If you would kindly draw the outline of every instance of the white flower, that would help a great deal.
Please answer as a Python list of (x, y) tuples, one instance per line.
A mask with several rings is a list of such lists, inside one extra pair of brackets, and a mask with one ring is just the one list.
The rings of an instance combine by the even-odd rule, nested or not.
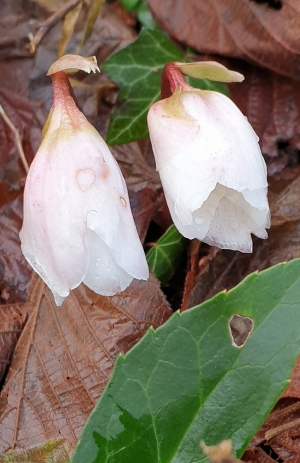
[(248, 121), (230, 99), (218, 92), (198, 90), (186, 85), (176, 89), (172, 96), (155, 103), (150, 109), (148, 116), (149, 131), (157, 166), (167, 201), (174, 223), (182, 235), (190, 239), (195, 238), (207, 243), (221, 248), (251, 252), (252, 248), (251, 233), (261, 238), (267, 238), (266, 228), (270, 227), (270, 217), (267, 196), (267, 185), (266, 166), (258, 144), (258, 138)]
[(118, 165), (102, 138), (76, 106), (69, 90), (68, 78), (64, 72), (56, 72), (53, 76), (54, 100), (45, 136), (30, 168), (26, 183), (24, 197), (24, 220), (21, 232), (22, 250), (27, 260), (52, 290), (57, 305), (61, 305), (71, 289), (75, 288), (82, 282), (100, 295), (113, 295), (129, 286), (134, 278), (146, 280), (149, 274), (144, 252), (132, 217), (126, 185)]

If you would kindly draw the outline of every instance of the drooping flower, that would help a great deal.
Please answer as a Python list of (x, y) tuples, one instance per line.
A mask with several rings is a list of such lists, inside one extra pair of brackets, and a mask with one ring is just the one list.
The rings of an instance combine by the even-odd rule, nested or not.
[(81, 69), (87, 72), (98, 70), (95, 60), (70, 55), (66, 55), (51, 66), (49, 73), (52, 77), (54, 96), (53, 104), (44, 129), (44, 137), (29, 171), (24, 191), (24, 220), (20, 236), (24, 255), (34, 269), (52, 290), (57, 305), (61, 305), (65, 297), (82, 282), (100, 295), (113, 295), (129, 286), (134, 278), (146, 280), (149, 274), (144, 252), (133, 220), (126, 185), (118, 165), (101, 136), (78, 109), (72, 96), (67, 73)]
[(266, 166), (258, 144), (258, 137), (245, 117), (231, 100), (224, 95), (213, 91), (199, 90), (187, 85), (180, 71), (193, 76), (200, 70), (197, 77), (208, 77), (229, 82), (234, 80), (241, 81), (243, 77), (239, 74), (229, 71), (217, 63), (197, 63), (190, 64), (171, 63), (163, 75), (162, 90), (167, 89), (166, 97), (152, 106), (148, 114), (148, 124), (158, 172), (159, 172), (168, 206), (174, 223), (182, 235), (190, 239), (197, 238), (204, 242), (221, 248), (251, 252), (252, 248), (251, 232), (260, 238), (267, 238), (266, 228), (270, 227), (270, 217), (267, 196), (267, 177)]

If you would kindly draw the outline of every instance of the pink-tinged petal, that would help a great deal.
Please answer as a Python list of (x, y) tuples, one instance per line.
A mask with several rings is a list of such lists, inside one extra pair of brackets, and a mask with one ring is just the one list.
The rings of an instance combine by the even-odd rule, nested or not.
[(230, 99), (216, 92), (192, 89), (176, 90), (172, 96), (154, 104), (148, 114), (149, 131), (157, 166), (161, 179), (167, 201), (174, 223), (182, 234), (190, 239), (195, 238), (217, 247), (252, 252), (251, 232), (262, 239), (267, 237), (266, 228), (270, 227), (270, 217), (267, 196), (267, 185), (266, 166), (258, 144), (258, 138), (247, 120)]
[(117, 163), (102, 138), (78, 109), (69, 91), (67, 77), (62, 71), (53, 76), (54, 90), (54, 101), (43, 141), (30, 168), (25, 187), (24, 202), (24, 222), (20, 234), (23, 252), (28, 261), (44, 280), (53, 292), (57, 305), (61, 304), (71, 289), (84, 282), (92, 289), (104, 295), (112, 295), (125, 289), (134, 278), (148, 279), (149, 273), (143, 249), (138, 237), (131, 211), (125, 182)]

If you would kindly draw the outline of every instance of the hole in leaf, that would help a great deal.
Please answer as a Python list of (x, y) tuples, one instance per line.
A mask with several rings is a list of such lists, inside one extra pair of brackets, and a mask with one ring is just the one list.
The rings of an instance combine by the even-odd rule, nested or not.
[(253, 321), (250, 317), (246, 317), (238, 314), (234, 314), (231, 318), (229, 322), (229, 331), (233, 342), (233, 346), (240, 348), (244, 346), (251, 333), (253, 329), (253, 325), (254, 325)]
[(282, 1), (280, 0), (251, 0), (255, 2), (255, 3), (262, 4), (267, 4), (269, 8), (271, 8), (275, 10), (280, 10), (282, 7)]

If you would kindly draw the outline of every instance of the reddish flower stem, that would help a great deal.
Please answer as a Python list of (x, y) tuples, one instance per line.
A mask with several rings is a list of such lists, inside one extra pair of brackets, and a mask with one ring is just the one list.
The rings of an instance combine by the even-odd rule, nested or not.
[(72, 88), (69, 82), (69, 79), (67, 74), (63, 71), (59, 71), (51, 75), (53, 90), (54, 103), (55, 105), (55, 101), (63, 101), (74, 106), (75, 102), (74, 101), (74, 97)]
[(177, 67), (174, 62), (169, 62), (163, 69), (161, 80), (161, 97), (162, 99), (170, 97), (178, 86), (185, 87), (189, 87), (184, 78), (181, 71)]

